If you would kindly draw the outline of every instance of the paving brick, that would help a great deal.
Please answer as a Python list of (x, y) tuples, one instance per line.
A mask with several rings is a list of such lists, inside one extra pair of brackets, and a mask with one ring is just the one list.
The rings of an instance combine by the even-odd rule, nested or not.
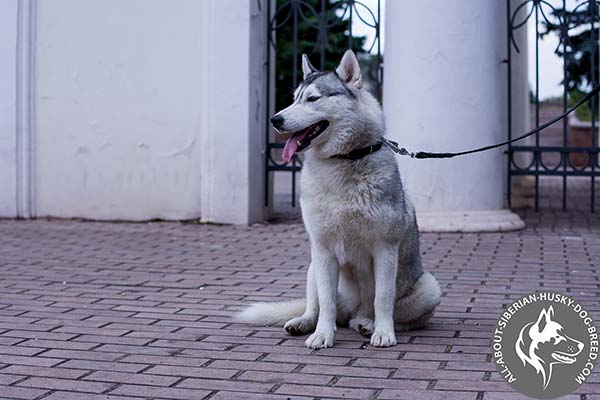
[(276, 363), (261, 361), (256, 361), (248, 362), (236, 360), (235, 361), (229, 360), (217, 360), (210, 364), (210, 368), (234, 368), (246, 370), (267, 371), (286, 372), (290, 372), (296, 368), (299, 364), (280, 363)]
[[(98, 345), (95, 343), (86, 343), (74, 341), (67, 341), (45, 340), (39, 340), (31, 339), (26, 341), (19, 344), (19, 347), (25, 348), (31, 346), (31, 350), (37, 350), (38, 352), (44, 348), (60, 349), (73, 350), (89, 350)], [(41, 349), (35, 349), (37, 348), (43, 348)]]
[(321, 385), (323, 386), (329, 383), (333, 379), (334, 375), (320, 374), (308, 374), (286, 373), (255, 371), (246, 371), (237, 378), (240, 380), (245, 380), (257, 382), (274, 383), (292, 383), (312, 385)]
[(411, 379), (418, 379), (435, 380), (439, 379), (450, 380), (464, 380), (471, 379), (482, 380), (484, 377), (484, 372), (468, 371), (459, 371), (443, 369), (433, 370), (417, 369), (399, 368), (393, 374), (392, 378)]
[(129, 355), (120, 360), (121, 362), (134, 363), (150, 364), (161, 365), (184, 366), (196, 367), (201, 366), (205, 364), (209, 361), (209, 358), (170, 356), (141, 355)]
[(92, 360), (68, 360), (59, 366), (70, 369), (73, 368), (77, 369), (100, 370), (106, 371), (125, 372), (135, 373), (147, 368), (149, 366), (145, 364), (137, 364), (124, 362), (120, 361), (116, 362), (112, 362)]
[(441, 391), (429, 390), (425, 391), (421, 390), (408, 390), (384, 389), (378, 397), (378, 399), (385, 400), (412, 400), (416, 399), (423, 400), (474, 400), (478, 397), (476, 392), (450, 391)]
[(344, 387), (357, 388), (380, 389), (380, 390), (388, 388), (399, 389), (419, 389), (423, 390), (427, 388), (430, 382), (423, 380), (395, 379), (369, 378), (360, 378), (341, 376), (335, 384), (335, 386)]
[(92, 351), (78, 351), (72, 350), (52, 349), (40, 354), (38, 356), (55, 358), (72, 359), (91, 360), (102, 361), (113, 361), (123, 356), (122, 354), (114, 353), (110, 352)]
[(102, 400), (140, 400), (140, 397), (134, 397), (114, 395), (104, 395), (106, 394), (98, 395), (86, 393), (85, 394), (74, 392), (56, 391), (48, 396), (43, 398), (43, 400)]
[(232, 377), (239, 371), (236, 369), (224, 369), (216, 368), (212, 363), (209, 367), (200, 368), (202, 367), (181, 366), (165, 365), (153, 367), (145, 371), (145, 374), (167, 375), (181, 377), (192, 377), (218, 379), (227, 379)]
[(218, 391), (215, 395), (211, 397), (211, 400), (307, 400), (312, 399), (312, 397), (298, 396), (281, 395), (269, 394), (262, 394), (248, 393), (225, 391)]
[(56, 358), (43, 358), (38, 356), (34, 357), (17, 356), (7, 355), (3, 355), (1, 358), (2, 363), (6, 364), (27, 365), (36, 367), (37, 366), (43, 366), (47, 367), (51, 366), (56, 365), (64, 361), (64, 359)]
[(91, 344), (87, 344), (92, 347), (100, 343), (107, 344), (132, 345), (130, 346), (143, 346), (147, 344), (153, 340), (149, 339), (138, 338), (128, 337), (102, 336), (100, 335), (82, 335), (70, 341), (70, 343), (77, 342), (91, 342)]
[(155, 398), (179, 400), (200, 400), (206, 397), (211, 393), (209, 390), (193, 389), (186, 389), (166, 387), (158, 387), (124, 384), (126, 385), (122, 385), (110, 392), (111, 395), (117, 395), (138, 396), (148, 398)]
[(269, 354), (261, 360), (266, 361), (271, 361), (285, 363), (302, 363), (312, 365), (314, 364), (319, 365), (347, 365), (353, 360), (349, 357), (323, 356), (319, 356), (317, 352), (317, 355), (304, 356), (300, 356), (287, 354)]
[[(31, 339), (36, 339), (59, 340), (69, 340), (78, 335), (75, 334), (65, 334), (54, 332), (45, 332), (26, 330), (10, 330), (3, 333), (2, 336), (5, 337), (26, 338)], [(49, 328), (56, 327), (53, 325), (49, 325)]]
[(6, 375), (7, 372), (4, 369), (0, 374), (0, 387), (9, 385), (22, 379), (26, 377), (22, 375)]
[(274, 392), (277, 393), (305, 396), (324, 397), (354, 399), (365, 399), (374, 395), (375, 390), (363, 389), (355, 389), (331, 387), (288, 384), (284, 384)]
[(430, 369), (434, 370), (438, 368), (440, 364), (439, 362), (429, 361), (406, 360), (404, 359), (397, 360), (387, 359), (365, 358), (358, 358), (353, 364), (353, 366), (360, 367), (394, 368), (407, 368)]
[(245, 382), (234, 380), (222, 380), (200, 379), (191, 378), (183, 380), (175, 386), (179, 388), (191, 388), (215, 390), (240, 391), (244, 392), (267, 393), (275, 385), (267, 383)]
[(1, 370), (1, 373), (6, 374), (14, 374), (51, 378), (77, 379), (89, 372), (90, 370), (69, 368), (62, 368), (67, 366), (63, 363), (61, 367), (37, 367), (17, 365), (11, 365)]
[(42, 389), (35, 389), (23, 387), (11, 386), (0, 386), (0, 393), (3, 398), (10, 399), (18, 399), (31, 400), (39, 398), (43, 395), (49, 391)]
[(377, 368), (351, 367), (325, 366), (321, 365), (310, 365), (302, 368), (299, 372), (313, 374), (331, 374), (340, 376), (359, 377), (371, 377), (386, 378), (394, 371), (391, 369)]
[(84, 378), (85, 381), (92, 381), (109, 382), (120, 383), (135, 384), (155, 386), (170, 386), (180, 379), (176, 377), (154, 375), (150, 373), (129, 373), (105, 371), (98, 371), (89, 375)]
[(467, 381), (463, 380), (453, 380), (449, 381), (445, 380), (439, 380), (435, 385), (435, 389), (444, 390), (455, 390), (478, 391), (507, 391), (509, 392), (513, 391), (509, 384), (503, 381), (494, 382), (492, 381), (477, 381), (471, 380)]
[(52, 378), (32, 377), (23, 381), (18, 384), (19, 387), (27, 387), (51, 389), (58, 390), (71, 391), (95, 393), (101, 393), (107, 390), (113, 386), (112, 384), (91, 382), (87, 382), (79, 380)]
[(0, 357), (3, 355), (29, 356), (35, 355), (45, 351), (45, 348), (35, 347), (27, 347), (23, 344), (18, 344), (20, 345), (14, 346), (0, 345)]

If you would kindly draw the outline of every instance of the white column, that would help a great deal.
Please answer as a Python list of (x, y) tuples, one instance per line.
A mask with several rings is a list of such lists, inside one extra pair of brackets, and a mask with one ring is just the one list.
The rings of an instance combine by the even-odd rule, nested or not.
[(203, 2), (202, 22), (203, 26), (203, 67), (204, 97), (202, 105), (203, 119), (201, 182), (201, 217), (203, 221), (246, 224), (263, 220), (264, 206), (264, 136), (266, 88), (266, 67), (264, 63), (266, 26), (266, 1), (233, 0), (227, 1), (208, 0)]
[[(532, 128), (530, 124), (529, 82), (528, 77), (528, 23), (513, 32), (515, 41), (518, 47), (519, 51), (518, 53), (511, 44), (511, 95), (512, 99), (511, 103), (512, 117), (512, 136), (516, 137)], [(532, 153), (526, 152), (515, 153), (515, 162), (522, 168), (528, 165), (532, 160)], [(528, 7), (522, 7), (515, 19), (516, 23), (526, 19), (528, 11)], [(535, 135), (514, 144), (517, 145), (527, 145), (532, 146), (535, 142)], [(511, 0), (511, 17), (516, 10), (523, 2), (523, 0)], [(532, 177), (518, 176), (512, 178), (512, 183), (517, 183), (532, 179)]]
[[(465, 150), (498, 142), (506, 139), (506, 65), (501, 62), (506, 56), (505, 1), (439, 0), (421, 0), (417, 1), (389, 1), (386, 5), (386, 26), (384, 104), (387, 121), (387, 136), (413, 151), (452, 152)], [(404, 182), (420, 216), (420, 224), (427, 230), (475, 230), (504, 229), (506, 218), (511, 220), (506, 229), (520, 225), (520, 220), (508, 212), (489, 212), (503, 207), (505, 157), (502, 149), (448, 160), (419, 160), (404, 158), (399, 161)]]
[(18, 0), (0, 1), (0, 217), (17, 217), (17, 170), (16, 165), (17, 143), (17, 99), (16, 95), (17, 69), (18, 5)]

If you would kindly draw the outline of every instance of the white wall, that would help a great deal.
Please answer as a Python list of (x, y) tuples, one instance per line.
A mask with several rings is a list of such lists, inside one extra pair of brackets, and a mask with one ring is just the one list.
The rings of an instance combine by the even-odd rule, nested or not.
[[(386, 33), (384, 99), (388, 136), (398, 141), (410, 150), (449, 152), (465, 150), (505, 140), (506, 134), (506, 66), (501, 61), (506, 57), (505, 1), (445, 0), (421, 0), (417, 1), (388, 1), (386, 7)], [(431, 210), (481, 210), (502, 208), (505, 164), (502, 149), (450, 160), (416, 160), (404, 158), (400, 160), (401, 173), (418, 211)]]
[(0, 217), (13, 217), (17, 215), (17, 196), (16, 192), (17, 184), (16, 151), (17, 153), (16, 134), (17, 121), (16, 116), (16, 83), (17, 65), (16, 61), (17, 47), (17, 14), (18, 0), (3, 0), (0, 4)]
[(200, 215), (200, 104), (202, 89), (200, 73), (202, 66), (201, 30), (199, 22), (202, 5), (196, 0), (179, 0), (175, 7), (173, 2), (161, 0), (99, 0), (82, 2), (78, 0), (46, 0), (38, 2), (36, 83), (37, 195), (36, 203), (38, 216), (80, 217), (100, 219), (194, 218)]

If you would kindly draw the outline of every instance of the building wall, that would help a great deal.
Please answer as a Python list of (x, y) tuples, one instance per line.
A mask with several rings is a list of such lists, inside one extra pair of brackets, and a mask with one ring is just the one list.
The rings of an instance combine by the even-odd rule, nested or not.
[(0, 212), (4, 217), (75, 217), (110, 220), (186, 219), (202, 217), (205, 221), (247, 223), (263, 220), (263, 165), (264, 83), (265, 69), (262, 55), (266, 10), (265, 1), (235, 0), (224, 2), (217, 0), (86, 0), (7, 0), (0, 3)]

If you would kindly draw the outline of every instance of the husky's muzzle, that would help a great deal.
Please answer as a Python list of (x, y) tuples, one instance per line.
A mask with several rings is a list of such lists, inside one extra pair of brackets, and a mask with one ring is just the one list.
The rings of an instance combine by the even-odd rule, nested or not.
[[(322, 120), (303, 129), (290, 133), (283, 150), (282, 157), (285, 162), (289, 162), (297, 152), (303, 151), (305, 149), (310, 146), (311, 142), (325, 131), (329, 124), (328, 120)], [(276, 124), (273, 125), (277, 128)]]

